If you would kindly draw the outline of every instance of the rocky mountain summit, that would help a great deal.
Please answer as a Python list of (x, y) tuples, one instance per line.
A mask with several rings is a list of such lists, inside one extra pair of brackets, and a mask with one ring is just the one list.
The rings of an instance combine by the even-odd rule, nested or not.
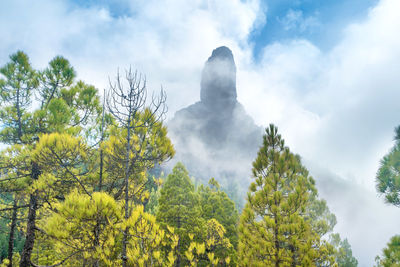
[(168, 124), (170, 135), (175, 145), (177, 154), (173, 162), (180, 161), (186, 165), (192, 175), (204, 181), (214, 176), (224, 188), (235, 185), (245, 186), (244, 191), (247, 191), (248, 181), (250, 176), (251, 164), (262, 141), (262, 128), (255, 125), (251, 117), (247, 115), (242, 105), (237, 101), (236, 80), (236, 67), (233, 55), (229, 48), (223, 46), (215, 49), (206, 62), (202, 74), (200, 88), (200, 101), (178, 111)]

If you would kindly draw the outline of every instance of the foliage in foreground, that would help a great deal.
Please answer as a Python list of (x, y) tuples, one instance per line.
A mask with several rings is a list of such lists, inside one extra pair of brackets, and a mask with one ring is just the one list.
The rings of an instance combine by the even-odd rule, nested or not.
[[(178, 163), (173, 169), (172, 173), (168, 176), (160, 191), (159, 205), (157, 215), (157, 219), (164, 228), (174, 227), (176, 233), (179, 238), (177, 248), (177, 266), (183, 266), (195, 264), (201, 266), (209, 264), (218, 265), (233, 261), (235, 257), (235, 253), (234, 249), (228, 237), (234, 238), (235, 232), (226, 235), (226, 228), (235, 230), (237, 222), (237, 215), (231, 222), (225, 218), (228, 214), (238, 214), (232, 201), (224, 198), (227, 195), (211, 188), (202, 186), (197, 191), (195, 188), (186, 169), (182, 163)], [(210, 180), (213, 185), (219, 187), (218, 183), (214, 179)], [(225, 202), (232, 204), (224, 207)], [(212, 199), (216, 200), (212, 203), (209, 203)], [(225, 210), (224, 214), (218, 212)]]
[(328, 243), (322, 239), (315, 226), (327, 224), (324, 222), (318, 223), (310, 219), (311, 214), (308, 208), (317, 194), (313, 179), (308, 174), (307, 170), (301, 165), (299, 157), (291, 153), (289, 149), (284, 146), (284, 141), (278, 133), (275, 125), (270, 125), (263, 138), (263, 143), (253, 164), (253, 176), (255, 180), (250, 186), (247, 202), (240, 219), (239, 232), (239, 259), (242, 265), (247, 266), (333, 266), (335, 262), (334, 253), (334, 248)]
[(386, 202), (394, 205), (400, 207), (400, 126), (395, 129), (395, 143), (391, 151), (382, 158), (380, 167), (377, 173), (376, 182), (377, 182), (376, 186), (379, 193), (384, 195)]
[[(395, 128), (395, 135), (394, 139), (395, 143), (391, 150), (381, 159), (379, 168), (376, 177), (376, 187), (378, 192), (385, 197), (385, 202), (400, 208), (400, 126)], [(383, 256), (376, 256), (376, 266), (400, 266), (400, 236), (397, 235), (392, 237), (386, 248), (383, 249)]]
[(383, 249), (383, 251), (382, 256), (377, 256), (375, 260), (376, 262), (376, 267), (396, 267), (400, 266), (400, 235), (395, 235), (397, 236), (392, 237), (388, 244), (387, 243), (387, 247)]
[[(119, 73), (101, 108), (97, 88), (75, 80), (75, 71), (66, 59), (56, 56), (43, 71), (34, 70), (23, 51), (10, 56), (11, 62), (1, 69), (0, 90), (0, 143), (8, 145), (0, 154), (0, 208), (4, 219), (0, 225), (7, 235), (0, 235), (0, 243), (8, 251), (1, 251), (1, 266), (61, 265), (68, 266), (247, 266), (267, 265), (324, 266), (354, 264), (348, 243), (338, 237), (329, 243), (323, 237), (334, 228), (336, 218), (329, 210), (325, 201), (319, 199), (312, 179), (298, 157), (289, 151), (274, 126), (270, 126), (264, 139), (264, 143), (253, 166), (253, 174), (256, 181), (251, 185), (247, 204), (242, 214), (238, 232), (239, 214), (234, 204), (213, 177), (207, 185), (194, 186), (188, 172), (182, 164), (177, 164), (158, 190), (156, 180), (150, 177), (151, 169), (174, 156), (174, 149), (163, 124), (165, 96), (162, 90), (159, 100), (146, 101), (146, 82), (138, 73), (127, 70), (125, 84)], [(22, 249), (20, 241), (25, 239)], [(33, 95), (38, 102), (32, 102)]]

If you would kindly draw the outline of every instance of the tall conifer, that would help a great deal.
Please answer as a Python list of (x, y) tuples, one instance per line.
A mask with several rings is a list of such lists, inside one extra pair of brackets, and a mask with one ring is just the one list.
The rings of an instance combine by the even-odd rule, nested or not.
[(284, 141), (274, 125), (270, 125), (263, 138), (263, 145), (260, 149), (256, 159), (253, 163), (253, 176), (255, 180), (251, 185), (246, 205), (241, 216), (239, 228), (239, 260), (242, 266), (324, 266), (333, 262), (327, 247), (323, 245), (318, 234), (313, 229), (311, 222), (307, 218), (307, 207), (310, 197), (316, 193), (313, 180), (308, 174), (307, 170), (301, 165), (299, 157), (295, 155), (284, 145)]
[(183, 266), (183, 256), (190, 243), (189, 234), (193, 234), (198, 237), (201, 233), (200, 210), (198, 205), (199, 201), (198, 196), (195, 191), (195, 188), (189, 177), (188, 171), (187, 171), (182, 163), (178, 163), (173, 169), (172, 173), (169, 174), (161, 190), (161, 195), (159, 199), (159, 205), (157, 215), (157, 220), (165, 227), (169, 226), (174, 228), (176, 234), (180, 237), (177, 248), (177, 257), (176, 266)]

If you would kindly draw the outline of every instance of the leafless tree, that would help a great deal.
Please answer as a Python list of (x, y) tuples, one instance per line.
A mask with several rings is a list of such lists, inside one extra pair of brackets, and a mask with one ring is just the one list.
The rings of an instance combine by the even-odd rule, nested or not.
[[(142, 160), (155, 160), (157, 159), (139, 157), (139, 153), (141, 149), (147, 149), (141, 147), (139, 150), (131, 147), (131, 139), (136, 130), (142, 127), (151, 127), (156, 123), (163, 121), (167, 111), (165, 91), (161, 88), (159, 96), (152, 95), (149, 99), (146, 84), (146, 78), (131, 68), (125, 72), (125, 76), (123, 79), (118, 71), (115, 81), (110, 81), (110, 87), (107, 94), (106, 101), (108, 110), (113, 117), (118, 123), (119, 128), (126, 130), (126, 143), (124, 161), (125, 166), (124, 173), (124, 181), (120, 192), (124, 194), (125, 206), (125, 219), (129, 219), (130, 213), (129, 178), (134, 171), (135, 162)], [(127, 267), (127, 254), (128, 228), (125, 228), (123, 234), (122, 254), (123, 266)], [(142, 136), (143, 140), (139, 140), (139, 146), (143, 145), (145, 136)], [(138, 115), (148, 114), (138, 119)], [(133, 160), (130, 156), (131, 153), (134, 153)]]

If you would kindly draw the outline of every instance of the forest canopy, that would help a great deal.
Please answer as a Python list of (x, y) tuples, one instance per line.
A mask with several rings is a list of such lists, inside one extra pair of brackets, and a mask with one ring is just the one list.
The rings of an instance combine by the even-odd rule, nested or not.
[(222, 190), (217, 177), (209, 177), (209, 184), (202, 184), (192, 176), (182, 163), (178, 163), (166, 177), (157, 170), (176, 153), (164, 121), (166, 112), (166, 95), (163, 90), (150, 98), (144, 76), (130, 69), (117, 74), (117, 79), (111, 80), (108, 90), (101, 97), (97, 88), (77, 79), (76, 72), (67, 59), (57, 55), (44, 70), (34, 70), (25, 52), (19, 51), (10, 56), (10, 61), (0, 68), (0, 141), (3, 145), (0, 155), (0, 266), (255, 266), (357, 266), (357, 260), (353, 257), (349, 243), (333, 232), (336, 221), (325, 200), (319, 197), (314, 180), (302, 163), (299, 155), (292, 153), (285, 143), (276, 126), (271, 124), (265, 131), (262, 144), (253, 163), (252, 178), (244, 209), (239, 211), (233, 200)]

